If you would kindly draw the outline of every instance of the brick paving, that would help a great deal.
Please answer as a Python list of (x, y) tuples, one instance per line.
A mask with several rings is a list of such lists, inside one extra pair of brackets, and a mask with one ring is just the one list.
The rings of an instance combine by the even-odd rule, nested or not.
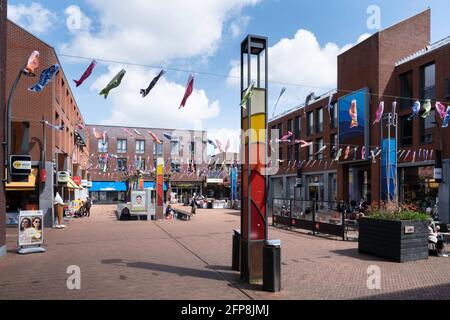
[[(260, 287), (242, 284), (239, 280), (239, 274), (230, 269), (231, 260), (232, 230), (240, 228), (239, 212), (227, 210), (198, 210), (192, 221), (117, 221), (114, 212), (115, 206), (93, 206), (91, 218), (73, 219), (64, 230), (47, 229), (45, 235), (47, 253), (21, 256), (15, 252), (16, 229), (8, 229), (8, 255), (0, 261), (0, 299), (176, 299), (212, 299), (216, 300), (269, 299), (450, 299), (450, 259), (432, 257), (428, 260), (400, 264), (357, 253), (357, 242), (325, 237), (314, 237), (305, 233), (269, 228), (269, 238), (282, 240), (282, 292), (273, 294), (262, 291)], [(367, 268), (372, 265), (381, 267), (382, 277), (381, 290), (368, 290), (366, 283), (368, 277)], [(74, 264), (81, 268), (81, 290), (68, 290), (66, 268)]]

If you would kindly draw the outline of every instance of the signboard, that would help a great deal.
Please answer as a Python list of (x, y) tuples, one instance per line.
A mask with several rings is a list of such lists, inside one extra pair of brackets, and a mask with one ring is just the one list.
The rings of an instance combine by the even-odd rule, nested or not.
[(75, 184), (79, 186), (81, 185), (81, 177), (77, 176), (74, 176), (72, 179)]
[(303, 185), (303, 181), (301, 177), (300, 178), (296, 178), (296, 186), (297, 188), (301, 188)]
[(142, 191), (134, 190), (131, 193), (131, 211), (134, 212), (146, 212), (146, 205), (147, 195), (146, 191)]
[(84, 187), (88, 187), (88, 180), (81, 180), (81, 185)]
[[(366, 88), (360, 90), (339, 98), (338, 104), (339, 124), (338, 128), (339, 132), (339, 148), (342, 149), (343, 154), (339, 162), (349, 162), (365, 160), (368, 158), (369, 152), (369, 148), (370, 114), (369, 110), (370, 102), (368, 89)], [(347, 147), (350, 147), (352, 152), (348, 159), (345, 159), (345, 152)], [(365, 153), (363, 157), (361, 157), (361, 152), (364, 146), (365, 148)], [(354, 152), (355, 148), (357, 149), (356, 155)]]
[[(394, 201), (395, 197), (397, 185), (396, 186), (397, 176), (397, 148), (396, 139), (390, 139), (390, 143), (388, 139), (383, 139), (382, 146), (382, 153), (381, 160), (382, 158), (381, 177), (382, 181), (381, 184), (382, 196), (381, 194), (382, 200), (388, 200), (388, 182), (389, 184), (389, 197), (390, 201)], [(388, 155), (390, 154), (389, 161), (388, 165)], [(389, 183), (387, 180), (389, 172)]]
[(92, 188), (93, 186), (93, 182), (92, 181), (88, 181), (86, 186), (89, 188)]
[(415, 227), (413, 226), (406, 226), (405, 229), (405, 234), (414, 234), (415, 232)]
[(18, 243), (20, 247), (27, 246), (39, 245), (43, 244), (44, 235), (43, 224), (43, 210), (37, 211), (21, 211), (19, 215), (19, 222), (18, 226), (19, 232), (18, 231), (19, 239)]
[(213, 178), (209, 178), (211, 179), (207, 179), (207, 183), (210, 184), (221, 184), (225, 181), (223, 179)]
[(66, 171), (59, 171), (57, 175), (57, 182), (60, 183), (68, 183), (70, 179), (70, 173)]
[(31, 165), (31, 156), (23, 155), (11, 155), (10, 158), (10, 171), (12, 176), (29, 176), (31, 173), (32, 166)]
[(442, 180), (442, 168), (434, 168), (434, 173), (433, 175), (435, 180)]

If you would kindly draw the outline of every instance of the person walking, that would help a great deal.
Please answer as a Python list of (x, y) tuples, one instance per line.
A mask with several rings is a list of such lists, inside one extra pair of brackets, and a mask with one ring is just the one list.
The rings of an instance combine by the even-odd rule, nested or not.
[(86, 216), (89, 217), (90, 217), (90, 210), (92, 206), (92, 201), (90, 197), (87, 197), (86, 200)]

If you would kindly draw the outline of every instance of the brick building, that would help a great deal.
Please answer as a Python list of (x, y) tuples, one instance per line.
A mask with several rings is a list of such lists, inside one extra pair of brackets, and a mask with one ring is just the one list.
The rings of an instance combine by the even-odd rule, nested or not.
[[(46, 226), (51, 226), (53, 222), (53, 199), (57, 190), (66, 202), (80, 196), (82, 192), (88, 192), (71, 181), (67, 182), (58, 182), (57, 172), (61, 171), (68, 172), (71, 177), (87, 178), (86, 168), (89, 156), (87, 142), (88, 132), (84, 125), (84, 121), (69, 85), (69, 81), (61, 68), (55, 78), (38, 94), (27, 90), (38, 81), (40, 72), (51, 65), (60, 64), (54, 48), (39, 39), (11, 21), (7, 21), (7, 54), (6, 87), (2, 92), (9, 93), (18, 74), (27, 61), (31, 53), (36, 49), (40, 54), (40, 61), (36, 77), (22, 77), (13, 96), (12, 105), (12, 133), (11, 154), (27, 154), (32, 156), (32, 172), (27, 183), (13, 183), (6, 185), (7, 203), (7, 214), (11, 221), (19, 210), (28, 210), (39, 209), (44, 210)], [(65, 127), (62, 131), (53, 129), (44, 125), (43, 120), (53, 125)]]
[[(6, 65), (6, 33), (1, 31), (0, 36), (0, 106), (6, 106), (5, 91)], [(6, 254), (6, 232), (5, 219), (6, 217), (4, 213), (5, 211), (5, 199), (4, 184), (0, 183), (0, 254), (0, 258)], [(7, 18), (7, 0), (0, 0), (0, 30), (6, 30)], [(4, 127), (5, 113), (0, 111), (0, 141), (4, 141), (4, 135), (5, 125)], [(4, 163), (4, 148), (0, 148), (0, 163)]]
[[(393, 101), (397, 102), (398, 126), (391, 128), (391, 137), (397, 139), (398, 161), (397, 175), (395, 183), (400, 201), (414, 203), (424, 210), (437, 204), (439, 197), (439, 211), (443, 220), (449, 222), (450, 181), (444, 179), (439, 185), (433, 176), (437, 151), (442, 150), (444, 177), (450, 177), (450, 152), (449, 129), (441, 129), (442, 120), (436, 115), (434, 102), (439, 101), (448, 106), (450, 99), (449, 85), (450, 73), (450, 42), (448, 38), (430, 45), (430, 9), (379, 32), (338, 56), (338, 89), (312, 100), (307, 106), (301, 105), (269, 121), (269, 128), (278, 129), (280, 137), (291, 131), (294, 135), (292, 140), (304, 140), (313, 144), (302, 148), (293, 142), (280, 144), (279, 153), (281, 162), (279, 171), (270, 181), (271, 198), (277, 198), (330, 201), (366, 199), (374, 203), (386, 198), (382, 191), (384, 172), (378, 152), (382, 149), (382, 140), (388, 137), (387, 127), (374, 123), (379, 102), (384, 100), (386, 113), (392, 112)], [(343, 143), (344, 132), (339, 132), (345, 116), (349, 114), (346, 98), (362, 89), (367, 107), (365, 119), (358, 118), (366, 127), (360, 142)], [(432, 101), (432, 112), (428, 118), (417, 117), (412, 121), (408, 121), (415, 99), (423, 102), (428, 99)], [(302, 187), (296, 188), (296, 176), (302, 176)], [(327, 106), (331, 95), (333, 108), (329, 113)], [(338, 161), (334, 161), (340, 149), (342, 154)], [(374, 162), (371, 152), (376, 156)], [(318, 152), (326, 146), (324, 152)], [(363, 146), (366, 153), (362, 154)]]
[[(87, 125), (90, 132), (90, 148), (91, 152), (90, 175), (92, 186), (90, 193), (97, 203), (113, 203), (126, 200), (126, 192), (131, 188), (139, 188), (139, 186), (126, 186), (126, 173), (132, 174), (139, 170), (144, 174), (144, 188), (155, 188), (154, 173), (158, 156), (164, 158), (164, 170), (165, 178), (164, 189), (167, 199), (171, 193), (182, 202), (182, 196), (197, 194), (202, 194), (206, 179), (204, 174), (206, 169), (207, 137), (206, 132), (202, 131), (167, 129), (94, 125)], [(155, 143), (149, 132), (155, 135), (162, 144)]]

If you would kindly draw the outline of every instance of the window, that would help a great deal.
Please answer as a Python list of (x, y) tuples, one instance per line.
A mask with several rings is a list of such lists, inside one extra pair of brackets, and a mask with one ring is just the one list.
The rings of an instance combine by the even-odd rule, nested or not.
[(313, 160), (314, 156), (314, 145), (312, 144), (307, 147), (307, 159), (308, 161)]
[(195, 153), (195, 142), (191, 142), (189, 146), (189, 151), (191, 155), (194, 155)]
[(127, 140), (119, 139), (117, 141), (117, 153), (127, 153)]
[(143, 158), (140, 156), (136, 159), (135, 163), (136, 169), (139, 170), (144, 171), (145, 169), (145, 158)]
[(323, 108), (321, 108), (316, 111), (316, 117), (318, 121), (317, 120), (316, 127), (316, 133), (321, 133), (323, 130)]
[(171, 145), (170, 143), (171, 149), (171, 155), (174, 156), (179, 156), (180, 154), (180, 143), (177, 141), (171, 141)]
[(145, 152), (145, 141), (143, 140), (137, 140), (136, 143), (136, 154), (144, 154)]
[(153, 154), (155, 155), (159, 155), (159, 156), (163, 155), (163, 143), (159, 144), (157, 143), (153, 143)]
[(450, 99), (450, 79), (446, 79), (445, 82), (445, 88), (444, 93), (445, 91), (445, 97), (446, 99)]
[(294, 129), (294, 134), (296, 139), (300, 139), (301, 134), (300, 129), (301, 131), (301, 119), (299, 116), (295, 118)]
[(287, 128), (288, 132), (292, 132), (293, 124), (293, 120), (291, 119), (287, 121), (289, 122), (288, 123)]
[(279, 152), (279, 160), (283, 160), (283, 150), (281, 145), (280, 143)]
[(127, 159), (125, 158), (118, 158), (117, 161), (117, 169), (119, 172), (123, 172), (127, 170)]
[(400, 118), (400, 142), (401, 146), (405, 146), (412, 145), (413, 141), (413, 121), (408, 121), (409, 116), (405, 116)]
[(435, 110), (432, 110), (429, 116), (425, 119), (424, 120), (421, 116), (420, 118), (421, 126), (421, 142), (424, 143), (429, 143), (433, 142), (433, 133), (435, 126), (436, 123)]
[(435, 72), (435, 63), (428, 65), (421, 68), (421, 86), (420, 90), (422, 99), (428, 99), (435, 100), (436, 96), (435, 95), (435, 79), (436, 81)]
[(313, 131), (314, 121), (313, 116), (313, 112), (308, 112), (307, 115), (307, 136), (309, 136), (311, 135)]
[(279, 139), (280, 139), (284, 136), (283, 131), (283, 126), (284, 125), (280, 124), (278, 126), (279, 135)]
[(103, 153), (109, 152), (108, 151), (108, 142), (103, 140), (104, 139), (98, 139), (98, 152)]
[(300, 145), (294, 145), (295, 151), (295, 158), (294, 160), (300, 161)]
[(99, 158), (99, 168), (98, 166), (99, 172), (106, 172), (107, 170), (107, 159), (105, 157), (101, 156)]
[(335, 103), (330, 111), (330, 129), (332, 129), (337, 128), (338, 120), (337, 103)]
[(287, 160), (291, 160), (292, 158), (293, 153), (292, 152), (292, 147), (293, 147), (292, 145), (288, 145), (288, 147), (287, 152), (288, 152), (287, 156)]
[(406, 109), (410, 109), (412, 104), (411, 99), (413, 98), (412, 81), (412, 71), (400, 75), (400, 96), (406, 99), (400, 99), (400, 107), (402, 110)]
[[(324, 145), (324, 141), (323, 139), (319, 139), (318, 141), (317, 139), (317, 149), (316, 153), (317, 152), (322, 149)], [(323, 152), (320, 152), (317, 156), (317, 160), (323, 160)]]
[(338, 147), (338, 135), (336, 134), (332, 134), (334, 135), (331, 135), (330, 139), (332, 146), (330, 146), (330, 157), (331, 159), (335, 159), (337, 155)]
[(171, 165), (171, 171), (172, 173), (176, 172), (177, 173), (181, 172), (180, 164), (177, 162), (173, 162), (172, 160)]

